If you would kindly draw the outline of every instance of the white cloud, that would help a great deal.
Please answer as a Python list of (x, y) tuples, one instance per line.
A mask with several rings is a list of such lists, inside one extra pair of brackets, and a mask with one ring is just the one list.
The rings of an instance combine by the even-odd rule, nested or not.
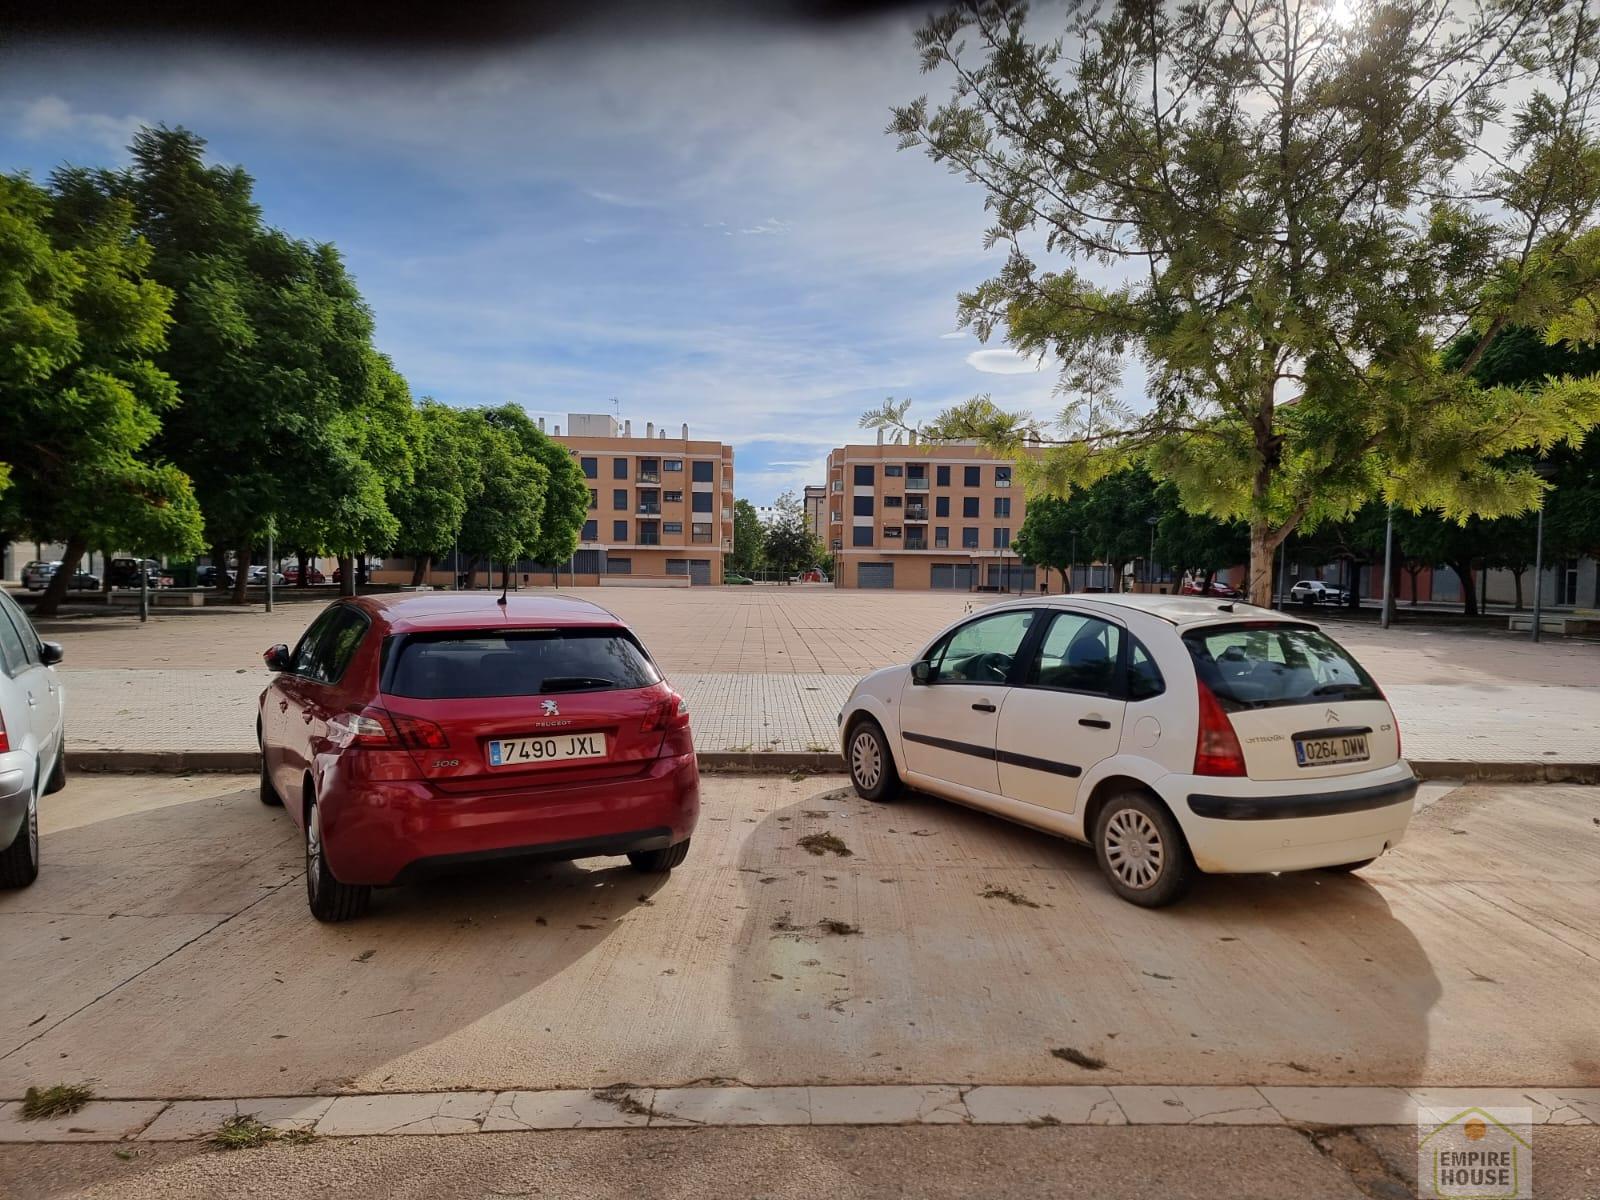
[(146, 119), (132, 114), (120, 116), (76, 110), (68, 101), (56, 95), (47, 95), (22, 104), (17, 122), (17, 129), (23, 137), (33, 141), (80, 139), (119, 153), (125, 150), (134, 132), (142, 125), (149, 123)]
[(965, 330), (959, 329), (939, 335), (940, 340), (961, 340), (972, 336)]
[(1041, 360), (1022, 355), (1011, 349), (983, 349), (968, 354), (965, 361), (976, 370), (989, 374), (1011, 375), (1037, 373), (1045, 368)]

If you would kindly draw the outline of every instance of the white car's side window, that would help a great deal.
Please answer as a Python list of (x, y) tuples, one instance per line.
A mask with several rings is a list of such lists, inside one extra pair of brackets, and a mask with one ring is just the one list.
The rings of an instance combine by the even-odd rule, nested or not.
[(1005, 681), (1035, 616), (1033, 609), (994, 614), (977, 619), (955, 630), (932, 649), (928, 655), (930, 683), (999, 683)]
[(1099, 694), (1108, 693), (1114, 688), (1122, 633), (1117, 626), (1100, 619), (1073, 612), (1061, 612), (1054, 616), (1025, 679), (1028, 685)]

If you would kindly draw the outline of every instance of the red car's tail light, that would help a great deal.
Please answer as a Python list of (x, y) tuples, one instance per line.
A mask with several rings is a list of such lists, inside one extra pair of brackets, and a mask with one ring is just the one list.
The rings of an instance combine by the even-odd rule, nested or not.
[(361, 711), (336, 714), (328, 719), (329, 737), (339, 746), (393, 747), (397, 740), (391, 729), (385, 713), (379, 709), (369, 707)]
[(438, 724), (420, 718), (395, 714), (391, 716), (400, 743), (409, 749), (422, 749), (441, 750), (449, 747), (449, 738)]
[(1231, 724), (1216, 695), (1201, 681), (1198, 685), (1199, 725), (1193, 771), (1195, 775), (1241, 777), (1246, 775), (1242, 749)]
[(5, 753), (10, 751), (9, 738), (5, 725), (3, 715), (0, 715), (0, 753)]
[(682, 697), (672, 693), (665, 699), (654, 705), (643, 722), (642, 729), (646, 732), (668, 731), (688, 726), (690, 718), (686, 700)]

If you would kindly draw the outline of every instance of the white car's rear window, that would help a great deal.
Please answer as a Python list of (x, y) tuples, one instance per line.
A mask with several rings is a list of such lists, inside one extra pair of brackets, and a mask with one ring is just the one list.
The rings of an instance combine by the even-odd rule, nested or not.
[(1344, 699), (1382, 699), (1382, 693), (1372, 679), (1344, 649), (1319, 631), (1309, 627), (1272, 623), (1208, 627), (1183, 635), (1199, 678), (1228, 710), (1286, 705), (1323, 703)]

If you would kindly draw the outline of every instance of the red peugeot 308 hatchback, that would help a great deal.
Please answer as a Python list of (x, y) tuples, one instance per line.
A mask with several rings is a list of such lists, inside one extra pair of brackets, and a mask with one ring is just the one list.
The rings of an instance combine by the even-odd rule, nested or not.
[(698, 813), (698, 774), (686, 703), (668, 686), (634, 633), (614, 615), (593, 604), (563, 597), (428, 593), (343, 599), (322, 611), (293, 650), (279, 644), (264, 655), (276, 676), (261, 698), (258, 732), (262, 755), (261, 799), (285, 806), (305, 833), (308, 901), (313, 915), (324, 922), (350, 919), (365, 910), (372, 887), (401, 883), (453, 866), (518, 855), (566, 858), (624, 854), (642, 872), (665, 872), (684, 861)]

